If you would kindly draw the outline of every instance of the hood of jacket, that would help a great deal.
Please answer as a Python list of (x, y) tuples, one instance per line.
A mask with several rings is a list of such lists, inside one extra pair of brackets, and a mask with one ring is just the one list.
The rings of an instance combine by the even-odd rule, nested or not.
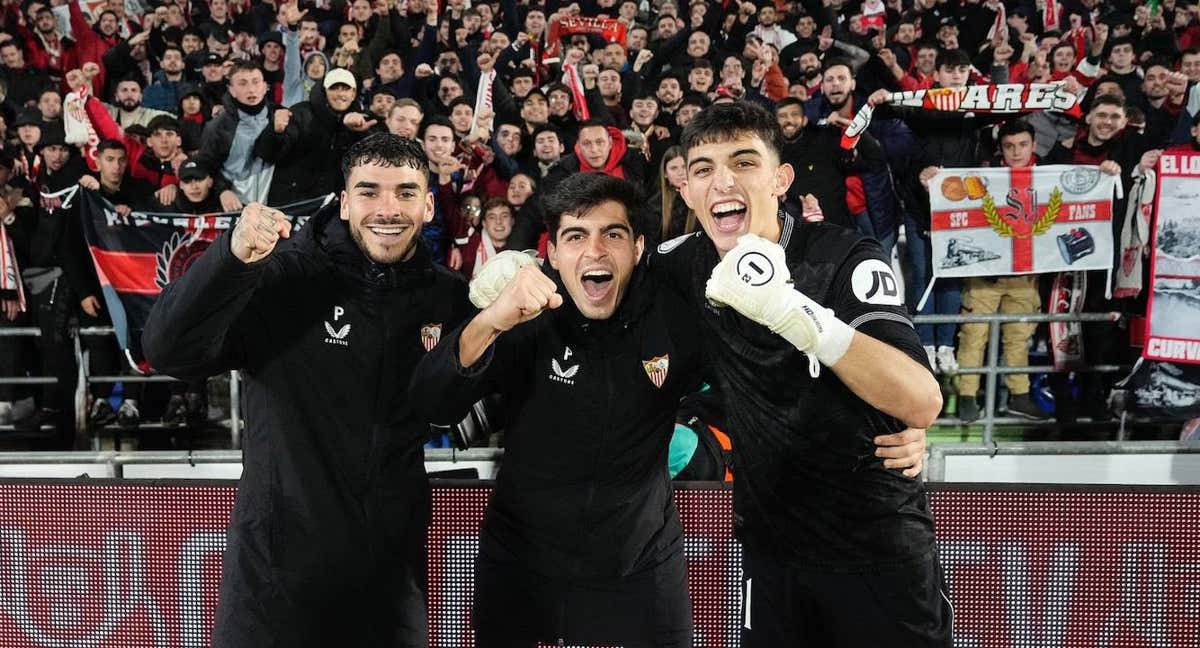
[(612, 143), (608, 159), (602, 168), (593, 167), (585, 160), (580, 144), (576, 142), (574, 152), (579, 162), (581, 172), (599, 172), (624, 179), (624, 173), (620, 166), (624, 156), (628, 150), (628, 146), (623, 131), (611, 126), (606, 127)]

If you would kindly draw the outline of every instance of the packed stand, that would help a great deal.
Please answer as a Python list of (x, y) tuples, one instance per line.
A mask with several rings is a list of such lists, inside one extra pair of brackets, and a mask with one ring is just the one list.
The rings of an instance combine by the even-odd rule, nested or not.
[[(40, 389), (0, 386), (0, 418), (28, 432), (55, 424), (58, 447), (72, 443), (71, 391), (76, 369), (69, 327), (107, 324), (99, 283), (75, 218), (56, 208), (56, 193), (77, 184), (100, 193), (124, 215), (132, 210), (202, 214), (239, 209), (252, 201), (279, 206), (341, 190), (340, 160), (347, 148), (370, 132), (384, 130), (423, 141), (437, 208), (423, 235), (437, 260), (469, 277), (490, 257), (505, 249), (546, 249), (540, 198), (573, 173), (606, 173), (638, 184), (655, 214), (654, 245), (698, 228), (678, 190), (687, 173), (677, 139), (682, 127), (713, 102), (755, 101), (776, 112), (796, 178), (787, 196), (788, 209), (859, 230), (900, 251), (908, 303), (915, 305), (931, 278), (929, 179), (941, 168), (1068, 163), (1096, 165), (1128, 187), (1167, 147), (1197, 148), (1200, 107), (1200, 25), (1195, 4), (1045, 0), (1027, 1), (702, 2), (596, 0), (578, 3), (483, 2), (413, 0), (320, 0), (315, 3), (90, 1), (6, 3), (0, 20), (3, 102), (0, 206), (28, 295), (22, 303), (10, 281), (3, 303), (5, 326), (39, 326), (40, 338), (2, 337), (3, 375), (56, 375), (60, 383)], [(887, 92), (1007, 83), (1061, 82), (1082, 98), (1082, 115), (1038, 111), (1022, 116), (917, 110), (886, 104)], [(1024, 276), (936, 281), (922, 314), (1037, 312), (1046, 300), (1048, 276)], [(920, 325), (919, 333), (932, 365), (946, 375), (983, 363), (985, 325)], [(169, 426), (204, 419), (204, 385), (195, 383), (145, 397)], [(127, 384), (119, 401), (108, 385), (91, 385), (90, 421), (138, 425), (140, 385)], [(1106, 387), (1097, 375), (1082, 374), (1078, 385), (1052, 380), (1059, 419), (1073, 420), (1077, 402), (1101, 418)], [(1087, 359), (1094, 364), (1121, 361), (1129, 350), (1110, 325), (1085, 325)], [(1046, 417), (1026, 375), (1006, 375), (1009, 413), (1030, 418)], [(1004, 324), (1004, 361), (1026, 366), (1036, 325)], [(94, 372), (115, 373), (123, 364), (109, 339), (85, 339)], [(1141, 311), (1142, 300), (1105, 300), (1102, 279), (1090, 282), (1085, 310)], [(957, 382), (959, 416), (977, 418), (979, 377), (962, 375)], [(855, 147), (841, 147), (842, 132), (869, 102), (875, 117)], [(80, 120), (96, 133), (91, 143), (75, 144)]]

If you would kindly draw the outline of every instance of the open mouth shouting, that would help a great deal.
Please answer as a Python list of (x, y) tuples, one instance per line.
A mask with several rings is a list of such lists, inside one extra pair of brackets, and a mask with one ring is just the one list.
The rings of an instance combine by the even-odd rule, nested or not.
[(720, 233), (727, 234), (741, 232), (748, 216), (748, 206), (743, 200), (734, 198), (735, 199), (725, 199), (713, 205), (711, 211), (716, 230)]
[(615, 287), (614, 275), (611, 270), (603, 268), (593, 268), (584, 271), (580, 276), (581, 286), (588, 300), (595, 304), (601, 304), (607, 301)]

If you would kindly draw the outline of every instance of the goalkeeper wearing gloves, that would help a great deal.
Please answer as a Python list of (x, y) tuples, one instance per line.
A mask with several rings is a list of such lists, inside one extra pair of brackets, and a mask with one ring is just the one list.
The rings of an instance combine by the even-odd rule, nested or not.
[(744, 103), (709, 106), (686, 127), (681, 139), (688, 165), (682, 195), (705, 231), (662, 243), (649, 265), (697, 309), (716, 388), (726, 399), (726, 431), (733, 440), (735, 523), (744, 548), (743, 646), (950, 646), (952, 615), (937, 558), (932, 519), (922, 482), (908, 479), (876, 455), (875, 438), (905, 429), (927, 427), (941, 410), (941, 394), (905, 308), (898, 281), (878, 243), (830, 223), (806, 223), (778, 207), (793, 178), (792, 168), (780, 160), (781, 134), (774, 118), (756, 104)]

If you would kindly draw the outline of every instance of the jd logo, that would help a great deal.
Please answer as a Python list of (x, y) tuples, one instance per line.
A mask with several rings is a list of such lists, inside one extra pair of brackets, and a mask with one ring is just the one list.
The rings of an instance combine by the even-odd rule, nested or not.
[(853, 271), (851, 280), (853, 293), (861, 302), (882, 305), (902, 305), (903, 299), (900, 288), (890, 267), (881, 260), (871, 259), (861, 262)]

